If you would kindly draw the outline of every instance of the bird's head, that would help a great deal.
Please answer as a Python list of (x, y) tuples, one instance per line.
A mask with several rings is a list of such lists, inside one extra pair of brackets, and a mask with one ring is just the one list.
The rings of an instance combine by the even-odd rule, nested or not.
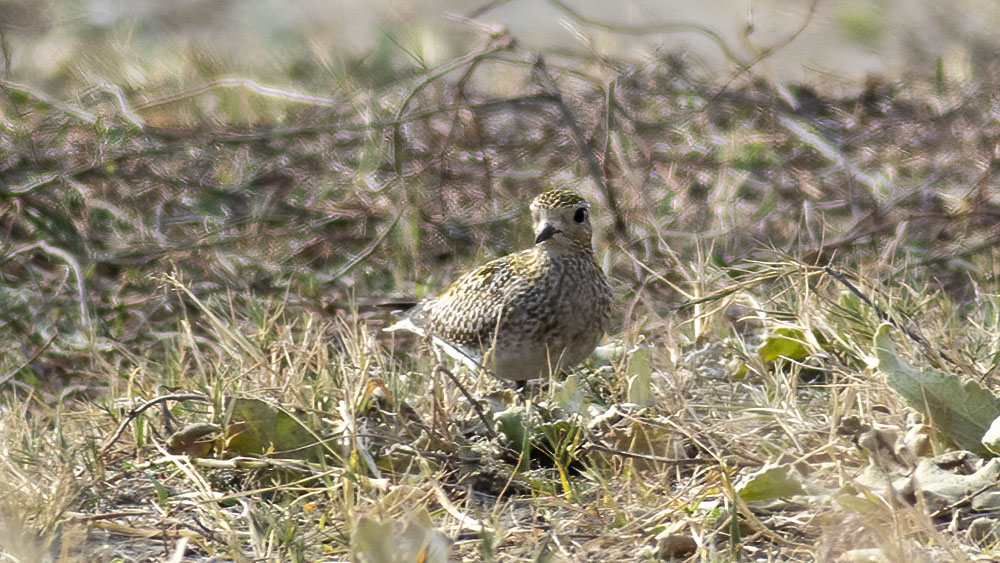
[(569, 190), (555, 189), (541, 193), (532, 201), (530, 208), (534, 226), (535, 244), (561, 249), (590, 251), (592, 247), (592, 227), (590, 219), (590, 204), (578, 194)]

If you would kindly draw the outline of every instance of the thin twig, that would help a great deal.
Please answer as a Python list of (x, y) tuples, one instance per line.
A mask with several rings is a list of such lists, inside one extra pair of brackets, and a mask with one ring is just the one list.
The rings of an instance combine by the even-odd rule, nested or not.
[(857, 181), (866, 187), (872, 194), (876, 194), (886, 181), (884, 178), (877, 178), (869, 175), (862, 170), (855, 163), (850, 160), (836, 147), (817, 131), (813, 130), (799, 119), (783, 115), (778, 115), (777, 120), (785, 129), (814, 150), (848, 175), (850, 179)]
[(87, 306), (87, 298), (83, 278), (82, 269), (78, 261), (68, 252), (60, 248), (55, 247), (49, 244), (45, 241), (37, 241), (22, 246), (0, 257), (0, 264), (7, 262), (15, 256), (36, 249), (63, 260), (72, 271), (75, 279), (82, 326), (89, 331), (91, 327)]
[(604, 125), (604, 136), (602, 166), (602, 177), (606, 183), (611, 175), (609, 171), (611, 159), (611, 136), (613, 117), (613, 111), (612, 103), (614, 99), (615, 85), (615, 81), (609, 81), (605, 90)]
[(719, 461), (714, 459), (700, 458), (669, 458), (660, 456), (645, 454), (640, 454), (613, 448), (599, 444), (591, 443), (583, 446), (584, 451), (591, 450), (599, 451), (623, 457), (673, 465), (718, 465)]
[(490, 0), (469, 12), (465, 17), (472, 19), (476, 18), (493, 9), (494, 8), (509, 2), (511, 0)]
[(824, 271), (833, 278), (843, 285), (863, 302), (875, 311), (880, 321), (887, 322), (902, 332), (908, 337), (923, 348), (929, 354), (936, 353), (951, 364), (957, 366), (958, 364), (944, 352), (940, 350), (933, 350), (928, 342), (920, 336), (911, 330), (903, 326), (884, 310), (877, 305), (848, 280), (847, 281), (846, 276), (834, 270), (830, 266), (825, 266)]
[(415, 85), (409, 91), (402, 101), (395, 115), (393, 131), (393, 166), (397, 175), (403, 176), (402, 163), (402, 137), (401, 126), (409, 104), (418, 93), (433, 82), (451, 72), (466, 65), (490, 56), (494, 53), (508, 49), (513, 45), (513, 38), (505, 32), (491, 36), (487, 43), (481, 48), (443, 64), (427, 74)]
[(113, 96), (117, 102), (122, 116), (131, 123), (138, 129), (145, 129), (145, 124), (142, 118), (132, 109), (129, 106), (124, 93), (121, 88), (108, 82), (101, 83), (101, 88)]
[[(222, 143), (243, 143), (327, 132), (333, 130), (340, 134), (351, 132), (381, 131), (388, 128), (393, 128), (428, 118), (438, 114), (462, 110), (476, 110), (509, 105), (531, 104), (541, 102), (552, 102), (551, 95), (540, 93), (496, 98), (474, 102), (441, 104), (407, 114), (396, 119), (381, 121), (371, 121), (363, 123), (347, 123), (340, 121), (334, 121), (287, 127), (260, 128), (256, 130), (198, 137), (195, 141), (200, 144), (217, 142)], [(191, 138), (191, 132), (186, 130), (177, 131), (159, 128), (146, 128), (152, 133), (166, 137)], [(350, 139), (346, 143), (357, 143), (356, 139)], [(183, 148), (190, 149), (190, 142)]]
[(99, 455), (104, 456), (115, 442), (119, 439), (129, 424), (143, 412), (153, 406), (168, 401), (186, 401), (191, 400), (205, 402), (212, 402), (209, 398), (204, 395), (198, 394), (172, 394), (157, 397), (147, 401), (141, 405), (132, 409), (127, 413), (126, 417), (112, 435), (99, 450)]
[(565, 123), (569, 127), (573, 137), (588, 166), (590, 174), (601, 191), (607, 207), (611, 212), (614, 219), (614, 227), (617, 235), (623, 239), (627, 238), (627, 228), (617, 200), (602, 174), (601, 166), (596, 155), (589, 144), (572, 112), (563, 99), (560, 89), (549, 72), (544, 59), (538, 54), (535, 58), (533, 68), (542, 88), (554, 98), (554, 102), (559, 109)]
[(362, 262), (374, 252), (385, 239), (399, 221), (402, 216), (402, 208), (386, 228), (368, 245), (357, 255), (351, 259), (348, 263), (343, 266), (334, 274), (333, 279), (339, 279), (351, 271), (356, 266)]
[(752, 68), (761, 61), (790, 44), (802, 34), (814, 18), (820, 0), (813, 0), (809, 8), (805, 17), (797, 29), (783, 39), (760, 51), (749, 61), (745, 63), (739, 64), (737, 70), (732, 73), (729, 78), (711, 99), (713, 101), (722, 95), (737, 78), (746, 73), (749, 73)]
[(99, 520), (103, 520), (151, 515), (157, 514), (154, 510), (132, 509), (127, 509), (108, 513), (94, 514), (87, 514), (78, 512), (68, 511), (62, 513), (65, 519), (72, 522), (91, 522)]
[(464, 386), (455, 375), (441, 364), (439, 363), (434, 367), (435, 371), (445, 374), (458, 388), (471, 404), (483, 424), (484, 424), (486, 431), (490, 438), (495, 438), (497, 435), (478, 402)]
[(296, 92), (262, 84), (252, 79), (240, 77), (228, 77), (218, 79), (203, 85), (172, 95), (152, 100), (146, 103), (135, 106), (134, 110), (139, 111), (180, 101), (219, 88), (225, 88), (242, 87), (264, 96), (275, 98), (287, 101), (319, 106), (332, 107), (339, 107), (343, 104), (343, 100)]
[(65, 177), (74, 177), (103, 168), (109, 164), (125, 159), (153, 156), (191, 149), (192, 144), (187, 142), (166, 146), (162, 146), (114, 154), (98, 160), (66, 170), (44, 174), (26, 183), (16, 186), (11, 186), (6, 189), (0, 189), (0, 199), (6, 199), (13, 196), (23, 196)]
[[(190, 150), (192, 146), (219, 143), (238, 144), (311, 134), (317, 134), (335, 129), (338, 133), (372, 131), (380, 131), (391, 127), (396, 128), (404, 124), (417, 121), (442, 113), (463, 110), (477, 110), (512, 105), (550, 103), (554, 101), (551, 95), (543, 93), (505, 97), (466, 103), (443, 104), (408, 114), (395, 120), (364, 123), (350, 123), (334, 122), (282, 128), (264, 128), (256, 131), (211, 135), (193, 135), (190, 130), (176, 131), (155, 127), (147, 127), (143, 130), (151, 135), (168, 138), (180, 138), (179, 142), (109, 155), (104, 158), (67, 170), (43, 174), (23, 184), (0, 189), (0, 199), (26, 195), (65, 177), (74, 177), (103, 168), (109, 164), (123, 160), (147, 157)], [(350, 138), (346, 143), (351, 145), (360, 141)]]
[(659, 33), (691, 32), (702, 34), (716, 44), (725, 57), (733, 63), (742, 68), (748, 66), (733, 51), (722, 37), (715, 31), (705, 26), (691, 23), (658, 23), (643, 25), (626, 25), (612, 24), (589, 18), (585, 16), (561, 0), (547, 0), (547, 2), (563, 12), (572, 19), (583, 25), (621, 34), (638, 36)]
[(935, 519), (950, 513), (961, 505), (971, 501), (975, 497), (983, 493), (997, 485), (995, 481), (990, 481), (977, 489), (967, 494), (956, 501), (935, 511), (929, 515), (930, 518)]
[(59, 110), (66, 114), (90, 125), (94, 125), (97, 121), (97, 117), (92, 113), (83, 109), (62, 101), (30, 86), (14, 82), (0, 78), (0, 87), (7, 89), (16, 91), (34, 98)]
[[(908, 215), (897, 221), (891, 223), (880, 219), (889, 210), (896, 209), (904, 202), (921, 193), (940, 179), (941, 173), (934, 172), (918, 186), (898, 194), (890, 201), (868, 212), (858, 219), (849, 228), (842, 230), (845, 234), (833, 240), (822, 243), (818, 246), (805, 251), (802, 255), (803, 262), (818, 262), (826, 253), (851, 245), (857, 241), (882, 232), (896, 229), (900, 222), (919, 217), (915, 215)], [(878, 222), (874, 225), (865, 226), (874, 220)], [(954, 218), (953, 214), (947, 218)]]
[[(939, 251), (932, 253), (926, 257), (915, 260), (908, 266), (912, 268), (922, 268), (961, 257), (979, 253), (980, 251), (997, 248), (1000, 238), (1000, 231), (976, 243), (966, 247), (949, 251)], [(983, 216), (989, 217), (993, 214), (983, 212)]]

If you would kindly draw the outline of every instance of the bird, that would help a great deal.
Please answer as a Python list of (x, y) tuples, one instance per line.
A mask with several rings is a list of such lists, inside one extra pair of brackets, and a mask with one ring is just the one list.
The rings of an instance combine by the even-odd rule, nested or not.
[(523, 384), (527, 380), (546, 377), (577, 365), (587, 358), (604, 336), (612, 317), (613, 297), (609, 280), (597, 262), (593, 248), (590, 204), (576, 192), (565, 189), (551, 189), (536, 196), (530, 205), (535, 237), (532, 247), (491, 261), (461, 276), (437, 296), (424, 298), (385, 331), (408, 331), (431, 339), (435, 347), (475, 370), (484, 368), (498, 377)]

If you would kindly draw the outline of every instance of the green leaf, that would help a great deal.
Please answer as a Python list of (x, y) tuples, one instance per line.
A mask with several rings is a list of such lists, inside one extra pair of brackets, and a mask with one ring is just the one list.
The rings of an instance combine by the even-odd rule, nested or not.
[(303, 423), (286, 411), (263, 400), (247, 398), (236, 398), (230, 400), (227, 405), (229, 416), (227, 450), (240, 455), (270, 455), (277, 457), (297, 459), (318, 460), (322, 457), (322, 448), (318, 445), (321, 441)]
[(352, 541), (353, 547), (364, 556), (363, 560), (373, 563), (407, 563), (414, 562), (437, 563), (447, 563), (450, 554), (452, 541), (449, 537), (433, 527), (432, 520), (426, 509), (421, 508), (405, 520), (390, 520), (378, 521), (368, 517), (362, 517), (358, 522)]
[(888, 385), (907, 400), (912, 407), (928, 416), (934, 428), (963, 448), (981, 454), (987, 454), (988, 450), (982, 445), (981, 440), (994, 419), (1000, 416), (1000, 399), (973, 380), (963, 382), (957, 375), (930, 368), (920, 371), (900, 360), (896, 354), (893, 342), (888, 334), (890, 324), (884, 323), (878, 329), (874, 339), (875, 353), (878, 359), (879, 370), (884, 373)]
[(496, 414), (495, 417), (498, 431), (505, 436), (512, 446), (521, 452), (521, 458), (520, 469), (527, 469), (530, 465), (530, 444), (528, 438), (528, 431), (525, 424), (524, 415), (524, 407), (518, 406), (513, 406)]
[(560, 408), (571, 413), (579, 413), (584, 412), (588, 402), (583, 392), (580, 388), (580, 378), (575, 374), (569, 374), (558, 388), (555, 394), (555, 398)]
[(526, 431), (523, 418), (524, 408), (520, 406), (513, 406), (496, 414), (495, 418), (497, 422), (497, 430), (507, 438), (509, 442), (518, 446), (525, 441)]
[(394, 539), (396, 535), (392, 521), (380, 522), (363, 516), (359, 521), (354, 535), (352, 539), (355, 548), (364, 555), (367, 560), (376, 563), (392, 563), (395, 558), (393, 554), (399, 549)]
[(10, 88), (6, 90), (6, 92), (12, 102), (16, 104), (21, 104), (26, 103), (30, 101), (29, 95), (25, 92), (21, 90), (14, 88)]
[(628, 401), (642, 407), (647, 407), (652, 403), (651, 380), (652, 371), (649, 348), (639, 347), (630, 355), (628, 366)]
[(800, 329), (784, 328), (779, 328), (774, 331), (774, 335), (768, 338), (759, 351), (763, 363), (771, 363), (780, 358), (784, 358), (800, 362), (809, 356), (809, 352), (804, 343), (804, 334)]
[(887, 511), (885, 505), (875, 497), (868, 495), (863, 496), (847, 494), (843, 494), (836, 497), (836, 501), (839, 505), (847, 510), (857, 514), (866, 515)]
[(145, 469), (143, 472), (153, 485), (155, 493), (156, 493), (157, 501), (161, 506), (166, 506), (172, 495), (169, 489), (162, 484), (155, 474)]
[(781, 465), (764, 469), (751, 477), (748, 482), (736, 491), (744, 501), (749, 502), (768, 500), (778, 498), (783, 498), (805, 493), (802, 483), (802, 477), (796, 469), (790, 465)]

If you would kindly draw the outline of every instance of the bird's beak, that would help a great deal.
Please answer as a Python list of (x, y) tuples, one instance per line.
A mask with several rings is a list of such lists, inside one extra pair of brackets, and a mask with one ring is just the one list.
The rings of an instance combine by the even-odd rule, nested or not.
[(541, 231), (537, 235), (535, 240), (535, 244), (538, 244), (553, 237), (556, 233), (561, 232), (557, 229), (551, 225), (545, 225)]

